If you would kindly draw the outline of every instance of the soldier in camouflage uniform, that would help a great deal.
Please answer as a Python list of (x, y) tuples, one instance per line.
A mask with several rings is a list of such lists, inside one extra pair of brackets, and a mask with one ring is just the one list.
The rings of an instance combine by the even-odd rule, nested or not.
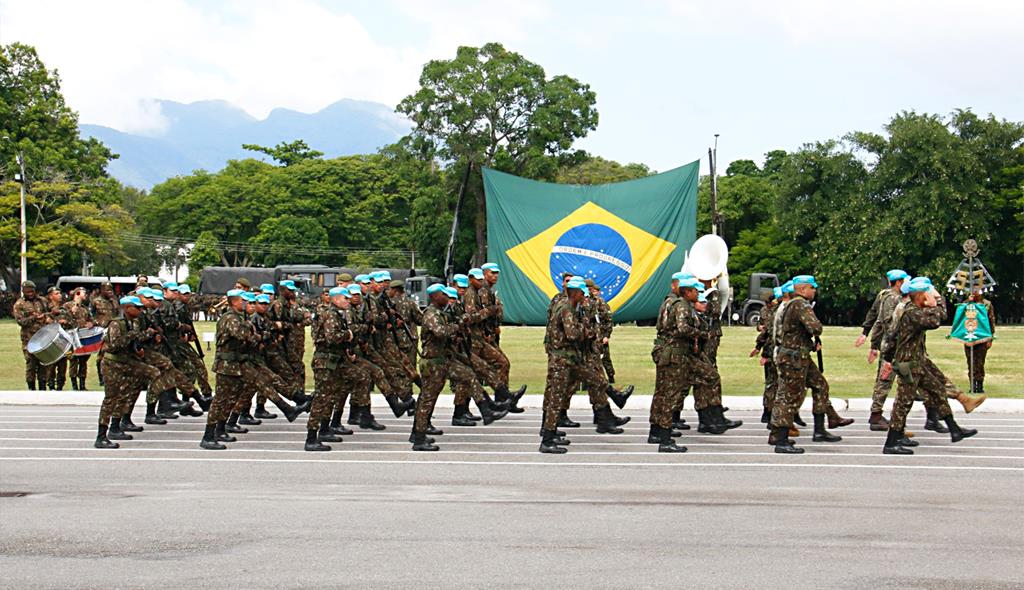
[(382, 367), (388, 375), (399, 399), (405, 404), (407, 411), (411, 416), (415, 406), (412, 384), (421, 381), (416, 371), (415, 363), (409, 361), (408, 354), (400, 348), (401, 339), (405, 337), (402, 320), (395, 305), (388, 293), (392, 280), (389, 271), (376, 271), (372, 276), (371, 288), (379, 319), (378, 329), (380, 330), (379, 347), (380, 359), (385, 363)]
[[(54, 321), (58, 323), (65, 331), (75, 330), (75, 322), (73, 317), (65, 310), (63, 293), (55, 286), (50, 286), (47, 291), (47, 303), (49, 307), (49, 312)], [(48, 367), (47, 376), (48, 385), (50, 390), (62, 390), (67, 381), (68, 356), (65, 356)]]
[(245, 317), (246, 302), (241, 289), (233, 289), (227, 292), (228, 309), (221, 315), (216, 327), (216, 351), (213, 369), (217, 376), (215, 396), (207, 417), (207, 424), (200, 444), (201, 448), (215, 450), (226, 449), (222, 442), (233, 442), (238, 440), (226, 432), (227, 419), (239, 401), (250, 395), (253, 384), (246, 378), (254, 376), (251, 366), (250, 350), (259, 345), (260, 338)]
[(827, 399), (828, 383), (810, 356), (811, 351), (821, 344), (816, 343), (823, 329), (809, 302), (816, 296), (817, 283), (812, 275), (799, 275), (792, 280), (793, 292), (790, 299), (776, 312), (774, 323), (776, 364), (780, 374), (780, 385), (771, 419), (772, 433), (769, 437), (769, 444), (775, 445), (775, 453), (798, 454), (805, 452), (802, 448), (795, 447), (788, 433), (793, 424), (793, 418), (804, 400), (808, 386), (824, 392), (823, 398), (815, 398), (814, 409), (814, 430), (813, 441), (818, 442), (838, 442), (842, 437), (833, 435), (825, 429), (826, 408), (821, 405), (820, 400)]
[[(599, 433), (618, 434), (623, 431), (618, 427), (630, 422), (630, 417), (618, 417), (613, 414), (609, 405), (607, 413), (602, 409), (610, 398), (620, 409), (624, 407), (634, 388), (631, 384), (621, 391), (614, 388), (607, 379), (601, 356), (600, 336), (604, 331), (598, 317), (598, 307), (586, 296), (581, 307), (582, 311), (580, 318), (585, 336), (580, 346), (581, 360), (583, 368), (580, 374), (586, 378), (581, 383), (587, 390), (593, 410), (593, 421)], [(597, 285), (588, 278), (585, 282), (587, 295)], [(567, 398), (564, 403), (566, 414), (572, 398)], [(601, 421), (602, 414), (608, 419), (607, 423)]]
[[(686, 320), (699, 332), (692, 354), (688, 355), (687, 360), (689, 365), (688, 380), (683, 387), (683, 393), (693, 387), (694, 395), (694, 406), (699, 418), (698, 432), (717, 435), (742, 425), (742, 421), (733, 421), (725, 416), (721, 396), (721, 378), (717, 368), (708, 355), (709, 343), (713, 339), (714, 332), (710, 318), (707, 313), (707, 303), (703, 283), (696, 279), (681, 279), (680, 284), (692, 284), (697, 294), (696, 301), (691, 300), (692, 294), (687, 300), (689, 311)], [(681, 410), (681, 399), (677, 403)]]
[(143, 288), (136, 291), (145, 307), (140, 317), (141, 328), (150, 335), (143, 343), (146, 362), (156, 368), (161, 376), (147, 386), (146, 404), (147, 408), (145, 424), (166, 424), (166, 419), (176, 419), (175, 411), (183, 406), (173, 402), (170, 398), (176, 388), (189, 397), (193, 395), (194, 389), (190, 379), (176, 367), (166, 354), (167, 346), (163, 332), (166, 318), (159, 313), (164, 294), (158, 289)]
[[(138, 321), (143, 304), (136, 296), (126, 296), (119, 301), (124, 310), (123, 315), (110, 321), (103, 339), (103, 346), (107, 353), (103, 369), (107, 373), (104, 382), (104, 396), (99, 415), (97, 436), (94, 444), (95, 448), (119, 448), (118, 444), (110, 440), (130, 440), (134, 437), (125, 432), (125, 427), (132, 431), (141, 431), (142, 427), (136, 427), (130, 421), (130, 406), (144, 386), (159, 376), (157, 370), (142, 360), (144, 354), (141, 345), (146, 336)], [(127, 425), (124, 420), (125, 416), (129, 416)]]
[[(656, 324), (656, 336), (651, 353), (656, 369), (655, 391), (651, 401), (649, 420), (650, 424), (648, 443), (659, 445), (659, 452), (686, 452), (686, 447), (676, 445), (672, 438), (682, 433), (673, 429), (673, 407), (675, 399), (680, 396), (683, 384), (689, 382), (687, 356), (693, 354), (696, 340), (700, 333), (690, 321), (689, 299), (695, 299), (696, 290), (683, 273), (675, 273), (672, 278), (671, 289), (659, 308)], [(681, 291), (680, 282), (685, 280), (685, 289)]]
[(881, 345), (887, 334), (895, 308), (901, 300), (900, 287), (909, 278), (905, 270), (893, 269), (885, 273), (890, 287), (880, 291), (876, 296), (862, 324), (862, 331), (855, 343), (855, 347), (861, 347), (870, 335), (871, 345), (867, 362), (872, 363), (878, 359), (878, 366), (873, 390), (869, 421), (869, 428), (873, 431), (887, 431), (889, 426), (883, 415), (884, 404), (893, 382), (891, 373), (885, 380), (881, 377), (882, 360), (878, 357)]
[[(500, 345), (500, 336), (504, 315), (504, 307), (497, 290), (497, 284), (501, 270), (496, 263), (488, 262), (481, 266), (484, 276), (486, 291), (485, 298), (492, 310), (488, 321), (483, 325), (485, 340), (507, 358)], [(509, 413), (523, 413), (523, 409), (518, 407), (517, 403), (526, 392), (527, 387), (524, 383), (517, 391), (511, 393), (509, 401)]]
[(353, 350), (355, 335), (349, 328), (345, 312), (349, 307), (350, 292), (347, 287), (337, 286), (327, 291), (331, 307), (318, 309), (312, 331), (315, 349), (312, 361), (316, 394), (307, 424), (307, 436), (304, 449), (308, 451), (330, 451), (331, 447), (322, 443), (329, 442), (342, 442), (342, 438), (331, 430), (330, 421), (333, 407), (344, 407), (345, 399), (352, 391), (367, 387), (368, 375), (354, 364), (355, 356)]
[[(162, 285), (163, 300), (156, 310), (156, 315), (160, 325), (164, 342), (164, 352), (175, 368), (187, 378), (192, 388), (191, 393), (198, 400), (204, 398), (194, 388), (197, 376), (189, 354), (192, 349), (187, 340), (187, 324), (183, 327), (181, 316), (188, 315), (183, 312), (177, 283), (169, 281)], [(199, 417), (204, 413), (196, 408), (187, 395), (180, 403), (173, 389), (164, 394), (164, 409), (158, 411), (166, 412), (171, 406), (183, 416)], [(202, 401), (199, 407), (204, 407)]]
[[(969, 380), (973, 378), (971, 389), (973, 393), (984, 393), (985, 367), (988, 351), (995, 341), (991, 339), (983, 343), (971, 345), (964, 344), (965, 357), (967, 364), (967, 375)], [(985, 306), (991, 330), (991, 334), (995, 337), (996, 325), (996, 315), (991, 301), (985, 298), (981, 290), (974, 288), (969, 301)]]
[[(114, 294), (113, 287), (110, 282), (102, 282), (97, 295), (90, 300), (90, 309), (95, 325), (104, 328), (118, 314), (118, 304)], [(104, 379), (102, 369), (102, 361), (105, 353), (102, 348), (96, 356), (96, 370), (99, 380), (100, 386), (104, 385)]]
[(186, 367), (191, 369), (186, 372), (194, 381), (198, 381), (200, 394), (195, 397), (196, 403), (205, 411), (209, 411), (209, 406), (212, 401), (212, 389), (204, 359), (198, 351), (200, 345), (199, 338), (194, 326), (195, 316), (192, 312), (194, 300), (189, 285), (182, 284), (178, 286), (178, 301), (176, 307), (184, 343), (183, 350), (186, 360)]
[[(86, 304), (87, 293), (84, 288), (80, 287), (73, 290), (72, 300), (65, 304), (66, 313), (73, 321), (72, 329), (91, 328), (94, 324), (89, 308)], [(69, 362), (70, 376), (73, 390), (86, 390), (89, 354), (80, 356), (72, 356)]]
[(894, 370), (900, 379), (883, 453), (888, 454), (914, 454), (909, 447), (918, 445), (904, 436), (906, 417), (912, 405), (916, 392), (921, 391), (937, 410), (938, 418), (944, 421), (954, 443), (977, 434), (977, 430), (961, 428), (955, 421), (946, 399), (945, 379), (941, 372), (927, 356), (926, 347), (926, 332), (939, 327), (945, 314), (945, 301), (932, 286), (930, 282), (915, 277), (908, 285), (911, 302), (903, 307), (893, 319), (893, 324), (882, 346), (883, 367), (882, 372), (886, 377)]
[(12, 314), (20, 329), (22, 349), (25, 360), (25, 378), (29, 390), (35, 390), (37, 382), (40, 390), (46, 390), (47, 368), (40, 364), (37, 358), (27, 351), (27, 345), (32, 336), (45, 325), (53, 321), (52, 317), (48, 312), (48, 307), (45, 301), (37, 295), (35, 282), (25, 280), (22, 284), (22, 297), (16, 301), (12, 310)]
[(409, 328), (408, 333), (404, 330), (399, 330), (399, 348), (413, 366), (415, 367), (417, 363), (419, 336), (418, 338), (419, 328), (422, 324), (422, 313), (417, 302), (406, 294), (404, 281), (396, 280), (389, 284), (389, 296), (394, 303), (399, 317), (404, 325)]
[(613, 329), (613, 314), (611, 308), (601, 295), (601, 288), (592, 279), (587, 279), (587, 284), (589, 291), (591, 303), (594, 307), (599, 331), (597, 335), (597, 347), (609, 384), (615, 384), (615, 369), (610, 354), (609, 344)]
[(778, 373), (773, 358), (774, 351), (772, 326), (775, 312), (783, 296), (781, 287), (775, 287), (772, 298), (769, 298), (762, 310), (757, 327), (758, 334), (755, 342), (755, 346), (750, 353), (751, 358), (759, 355), (764, 371), (763, 409), (761, 423), (769, 424), (778, 386)]
[[(709, 325), (708, 337), (703, 347), (704, 352), (711, 364), (717, 368), (717, 354), (723, 332), (722, 333), (721, 318), (722, 314), (721, 297), (720, 292), (716, 289), (706, 294), (706, 309), (703, 313), (707, 318)], [(706, 290), (711, 288), (712, 280), (701, 281)]]
[(290, 371), (292, 380), (292, 388), (296, 391), (305, 391), (305, 368), (303, 361), (305, 342), (305, 326), (309, 323), (304, 311), (297, 302), (297, 288), (291, 279), (278, 282), (279, 296), (272, 304), (269, 315), (277, 330), (284, 335), (281, 351)]
[[(525, 386), (520, 387), (516, 393), (509, 392), (509, 380), (510, 362), (507, 356), (494, 344), (495, 332), (494, 317), (498, 312), (494, 297), (486, 280), (484, 272), (480, 267), (468, 270), (467, 277), (468, 285), (462, 298), (462, 303), (465, 310), (470, 333), (472, 353), (479, 357), (494, 374), (494, 400), (500, 404), (508, 404), (510, 412), (519, 413), (523, 411), (515, 405), (525, 392)], [(492, 263), (489, 267), (492, 271), (498, 267)]]

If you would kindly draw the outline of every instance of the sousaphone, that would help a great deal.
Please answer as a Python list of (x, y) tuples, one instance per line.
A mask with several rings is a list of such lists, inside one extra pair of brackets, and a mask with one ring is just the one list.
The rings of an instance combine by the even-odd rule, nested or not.
[(728, 246), (720, 236), (709, 234), (697, 239), (687, 254), (682, 271), (691, 273), (700, 280), (712, 280), (712, 286), (707, 292), (718, 290), (721, 294), (721, 302), (723, 313), (729, 306), (732, 299), (732, 292), (729, 281), (729, 274), (727, 269), (728, 255)]

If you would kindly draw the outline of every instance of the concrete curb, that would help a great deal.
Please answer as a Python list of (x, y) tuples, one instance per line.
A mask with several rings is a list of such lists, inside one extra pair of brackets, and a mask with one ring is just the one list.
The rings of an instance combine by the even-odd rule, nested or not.
[[(0, 391), (0, 405), (84, 406), (98, 407), (103, 399), (103, 391)], [(997, 413), (1024, 414), (1024, 399), (999, 399), (989, 398), (975, 412), (980, 413)], [(842, 399), (833, 397), (831, 401), (839, 413), (848, 412), (854, 417), (868, 414), (870, 410), (871, 400), (867, 398)], [(723, 404), (733, 410), (760, 411), (762, 407), (760, 396), (723, 396)], [(626, 410), (649, 409), (652, 395), (634, 394), (629, 400)], [(525, 395), (519, 405), (525, 408), (540, 408), (542, 404), (542, 395)], [(590, 407), (586, 393), (579, 393), (572, 398), (572, 409), (586, 409)], [(442, 394), (437, 401), (437, 407), (449, 408), (453, 406), (453, 394)], [(373, 406), (386, 408), (386, 403), (381, 395), (374, 394)], [(802, 407), (805, 412), (810, 413), (811, 407), (810, 394)], [(962, 413), (960, 405), (954, 401), (951, 405), (955, 413)], [(891, 409), (894, 394), (889, 396), (886, 413)], [(686, 402), (686, 408), (692, 408), (692, 395)], [(140, 403), (144, 403), (144, 394), (140, 399)]]

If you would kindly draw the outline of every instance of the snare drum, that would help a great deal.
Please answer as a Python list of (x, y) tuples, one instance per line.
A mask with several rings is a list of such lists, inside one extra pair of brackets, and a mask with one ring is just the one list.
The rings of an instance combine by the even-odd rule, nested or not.
[(43, 365), (50, 365), (62, 360), (73, 347), (75, 339), (57, 323), (51, 323), (38, 330), (31, 338), (27, 345), (27, 351), (34, 356)]

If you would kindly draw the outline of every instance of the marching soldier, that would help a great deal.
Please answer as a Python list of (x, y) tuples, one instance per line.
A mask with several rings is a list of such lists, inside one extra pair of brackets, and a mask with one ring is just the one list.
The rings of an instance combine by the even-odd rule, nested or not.
[(894, 269), (887, 272), (888, 288), (881, 290), (876, 296), (862, 325), (862, 331), (855, 343), (855, 347), (861, 347), (870, 335), (871, 341), (871, 348), (868, 354), (868, 363), (873, 363), (878, 359), (878, 366), (873, 390), (869, 421), (869, 428), (873, 431), (887, 431), (889, 426), (883, 415), (884, 404), (893, 382), (891, 373), (886, 379), (881, 378), (882, 359), (878, 358), (881, 345), (887, 335), (895, 308), (901, 300), (900, 290), (905, 281), (909, 280), (908, 273), (899, 269)]
[(412, 384), (421, 380), (414, 363), (409, 361), (408, 354), (400, 348), (402, 338), (408, 338), (403, 327), (404, 323), (395, 304), (389, 296), (390, 285), (392, 281), (389, 271), (378, 271), (371, 274), (371, 290), (378, 320), (377, 328), (380, 332), (378, 353), (383, 363), (382, 367), (388, 375), (398, 397), (405, 405), (407, 414), (411, 415), (415, 407)]
[(399, 348), (415, 368), (417, 362), (419, 335), (419, 328), (422, 324), (422, 313), (417, 302), (406, 294), (404, 281), (394, 279), (389, 285), (389, 296), (394, 303), (399, 317), (408, 330), (399, 331)]
[[(945, 395), (946, 390), (945, 379), (941, 372), (927, 356), (926, 347), (926, 332), (939, 327), (945, 314), (945, 301), (928, 281), (916, 278), (909, 282), (907, 289), (910, 296), (910, 303), (901, 308), (894, 317), (889, 336), (883, 344), (882, 354), (884, 361), (882, 372), (887, 378), (894, 370), (898, 376), (898, 388), (883, 453), (907, 455), (914, 453), (910, 448), (919, 444), (905, 437), (904, 432), (906, 417), (912, 405), (917, 391), (921, 391), (937, 410), (938, 418), (945, 422), (954, 443), (977, 434), (977, 429), (962, 429), (955, 421)], [(965, 410), (970, 411), (977, 405), (965, 405)]]
[(542, 438), (539, 450), (543, 453), (564, 454), (570, 441), (559, 434), (557, 429), (562, 412), (563, 400), (571, 395), (576, 383), (580, 381), (579, 372), (581, 365), (578, 347), (584, 336), (582, 326), (578, 319), (586, 287), (583, 278), (571, 276), (563, 281), (564, 289), (562, 294), (553, 297), (549, 312), (545, 341), (548, 357), (546, 381), (543, 402), (543, 419), (541, 433)]
[(25, 280), (22, 284), (22, 297), (15, 302), (12, 312), (13, 316), (20, 328), (23, 355), (25, 359), (25, 378), (29, 390), (35, 390), (38, 382), (38, 390), (46, 390), (48, 368), (40, 364), (37, 358), (28, 352), (27, 345), (32, 336), (45, 325), (53, 321), (52, 317), (48, 312), (48, 307), (45, 301), (37, 295), (35, 282)]
[(149, 334), (142, 344), (145, 351), (145, 361), (159, 370), (160, 376), (148, 385), (146, 400), (147, 409), (145, 423), (158, 425), (165, 424), (167, 419), (177, 419), (176, 411), (185, 405), (173, 403), (171, 397), (176, 389), (182, 391), (186, 398), (194, 396), (194, 388), (189, 378), (174, 366), (173, 362), (164, 353), (167, 349), (164, 332), (163, 318), (158, 313), (163, 300), (163, 292), (158, 289), (143, 288), (137, 291), (145, 308), (140, 316), (141, 328)]
[(242, 295), (247, 292), (240, 289), (233, 289), (227, 292), (228, 308), (218, 321), (216, 331), (216, 352), (213, 370), (217, 375), (214, 399), (207, 417), (206, 427), (200, 445), (201, 449), (220, 450), (227, 448), (223, 442), (235, 442), (237, 439), (226, 432), (227, 421), (231, 412), (244, 397), (251, 394), (251, 382), (247, 382), (246, 376), (251, 377), (249, 351), (259, 345), (259, 337), (245, 317), (246, 302)]
[[(681, 395), (681, 385), (687, 381), (687, 364), (684, 356), (693, 352), (694, 344), (700, 333), (689, 320), (692, 314), (688, 308), (690, 302), (688, 298), (693, 298), (696, 291), (684, 273), (675, 273), (672, 278), (670, 291), (661, 304), (656, 322), (656, 336), (652, 350), (652, 356), (656, 369), (655, 391), (651, 401), (649, 420), (650, 424), (648, 443), (659, 445), (658, 452), (687, 452), (686, 447), (678, 446), (672, 438), (682, 433), (673, 429), (672, 410), (675, 398)], [(680, 290), (685, 284), (685, 291)]]
[[(75, 330), (74, 320), (65, 309), (63, 293), (55, 286), (50, 286), (47, 291), (47, 301), (51, 317), (65, 330)], [(49, 366), (47, 373), (49, 390), (63, 390), (67, 377), (68, 357), (64, 356), (55, 363)]]
[(760, 356), (760, 363), (764, 370), (763, 411), (761, 418), (761, 423), (770, 424), (771, 414), (778, 386), (778, 372), (773, 360), (774, 347), (771, 327), (772, 327), (775, 312), (783, 296), (781, 287), (774, 287), (772, 295), (763, 308), (757, 328), (758, 334), (755, 342), (755, 346), (750, 353), (750, 357)]
[[(510, 362), (508, 358), (494, 343), (497, 336), (500, 332), (500, 325), (494, 325), (494, 318), (500, 311), (482, 268), (471, 268), (467, 274), (468, 286), (462, 298), (462, 303), (467, 315), (473, 354), (481, 358), (495, 374), (494, 401), (500, 404), (508, 404), (510, 413), (519, 413), (523, 411), (515, 405), (525, 392), (526, 386), (521, 386), (515, 393), (509, 392), (509, 378)], [(497, 265), (489, 262), (489, 272), (497, 279)]]
[[(73, 291), (72, 300), (65, 304), (66, 313), (72, 320), (74, 329), (91, 328), (94, 324), (89, 308), (86, 304), (87, 294), (85, 288), (79, 287)], [(70, 357), (70, 374), (73, 390), (86, 390), (86, 383), (88, 368), (88, 361), (90, 354)]]
[(199, 338), (194, 326), (195, 316), (193, 312), (193, 301), (191, 289), (188, 284), (181, 284), (177, 286), (178, 300), (175, 308), (177, 312), (182, 334), (183, 344), (182, 351), (185, 358), (185, 366), (191, 370), (186, 373), (195, 381), (199, 382), (199, 392), (194, 399), (203, 411), (208, 411), (212, 398), (212, 390)]
[[(711, 364), (717, 368), (717, 354), (723, 332), (721, 324), (722, 309), (721, 304), (721, 295), (717, 288), (705, 294), (706, 302), (706, 309), (703, 313), (707, 317), (709, 324), (708, 337), (703, 347), (704, 352)], [(701, 281), (705, 291), (711, 290), (712, 280)]]
[(609, 384), (615, 384), (615, 371), (611, 357), (609, 344), (613, 329), (613, 315), (609, 305), (603, 298), (601, 294), (601, 288), (591, 279), (586, 280), (589, 291), (591, 302), (595, 309), (599, 329), (597, 347)]
[[(693, 284), (697, 294), (696, 300), (691, 302), (691, 320), (701, 333), (696, 342), (695, 353), (688, 358), (691, 381), (684, 385), (683, 392), (692, 387), (694, 392), (694, 406), (699, 418), (698, 433), (721, 434), (727, 430), (741, 426), (743, 421), (733, 421), (725, 416), (721, 396), (721, 379), (719, 371), (708, 355), (709, 342), (714, 338), (714, 331), (707, 313), (707, 302), (704, 285), (700, 280), (693, 278), (686, 282)], [(677, 403), (681, 410), (681, 400)]]
[[(94, 324), (102, 328), (106, 328), (108, 323), (118, 314), (118, 301), (115, 297), (112, 284), (109, 282), (103, 282), (100, 286), (98, 294), (90, 300), (90, 311), (93, 317)], [(96, 356), (96, 370), (99, 380), (99, 385), (104, 386), (104, 378), (101, 366), (105, 353), (102, 348)]]
[(130, 420), (131, 408), (143, 388), (159, 378), (159, 371), (144, 361), (145, 353), (141, 345), (147, 337), (138, 320), (144, 305), (137, 296), (124, 296), (119, 301), (122, 308), (122, 315), (109, 321), (103, 340), (103, 348), (106, 352), (102, 369), (106, 374), (104, 381), (104, 398), (101, 405), (97, 435), (94, 446), (101, 449), (118, 448), (119, 444), (111, 440), (130, 440), (134, 437), (125, 431), (142, 431), (142, 427), (135, 426)]
[(303, 361), (305, 342), (305, 327), (308, 322), (304, 312), (297, 302), (297, 288), (293, 280), (284, 280), (279, 282), (279, 296), (272, 304), (269, 315), (284, 337), (282, 348), (283, 355), (291, 373), (292, 380), (292, 388), (297, 391), (305, 391), (305, 367)]

